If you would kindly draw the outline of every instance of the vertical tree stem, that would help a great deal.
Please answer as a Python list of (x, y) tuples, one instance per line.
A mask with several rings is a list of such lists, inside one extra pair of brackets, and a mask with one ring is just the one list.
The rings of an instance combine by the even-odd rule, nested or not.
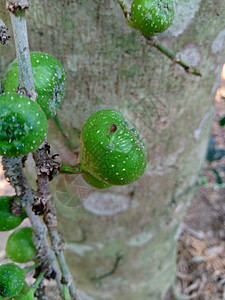
[[(47, 230), (45, 225), (37, 215), (36, 216), (32, 209), (32, 205), (34, 197), (34, 193), (29, 186), (24, 175), (21, 157), (14, 157), (10, 158), (4, 158), (2, 160), (6, 174), (9, 179), (11, 184), (15, 189), (17, 195), (21, 196), (22, 204), (25, 208), (28, 216), (32, 224), (34, 232), (34, 244), (37, 249), (41, 264), (48, 276), (51, 277), (52, 272), (55, 273), (56, 281), (62, 297), (63, 297), (63, 287), (60, 281), (61, 277), (55, 261), (55, 256), (49, 245), (47, 238)], [(19, 89), (28, 96), (35, 101), (37, 96), (34, 85), (31, 65), (26, 22), (25, 15), (25, 11), (30, 5), (27, 0), (15, 0), (7, 2), (7, 7), (10, 12), (10, 16), (13, 29), (16, 52), (18, 62), (19, 80)], [(17, 173), (12, 171), (16, 168)]]
[(25, 16), (25, 9), (29, 8), (29, 4), (27, 1), (23, 9), (19, 6), (21, 2), (17, 0), (14, 5), (14, 9), (10, 9), (10, 5), (8, 3), (8, 8), (10, 11), (10, 16), (13, 30), (16, 53), (18, 63), (19, 73), (19, 88), (22, 89), (24, 88), (26, 91), (28, 96), (35, 101), (37, 97), (37, 92), (36, 94), (33, 78), (31, 65), (28, 38), (26, 21)]

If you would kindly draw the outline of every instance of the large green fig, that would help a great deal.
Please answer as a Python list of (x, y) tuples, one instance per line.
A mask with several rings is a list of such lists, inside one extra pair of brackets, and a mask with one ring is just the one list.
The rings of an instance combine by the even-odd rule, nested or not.
[(106, 188), (112, 185), (124, 185), (135, 181), (144, 174), (147, 162), (147, 157), (145, 145), (135, 129), (130, 122), (126, 120), (122, 113), (114, 109), (104, 110), (98, 111), (90, 116), (83, 125), (81, 133), (81, 150), (79, 158), (83, 177), (89, 184), (98, 188)]

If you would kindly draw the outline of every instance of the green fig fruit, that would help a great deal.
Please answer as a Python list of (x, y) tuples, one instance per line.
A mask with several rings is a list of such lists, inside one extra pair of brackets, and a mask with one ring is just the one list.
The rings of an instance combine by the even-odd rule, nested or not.
[(124, 185), (135, 181), (144, 174), (147, 162), (147, 157), (145, 145), (134, 127), (126, 119), (121, 112), (114, 109), (104, 110), (98, 111), (90, 116), (83, 125), (81, 133), (81, 151), (79, 157), (79, 161), (81, 165), (82, 175), (85, 180), (91, 185), (98, 188), (106, 188), (112, 185)]

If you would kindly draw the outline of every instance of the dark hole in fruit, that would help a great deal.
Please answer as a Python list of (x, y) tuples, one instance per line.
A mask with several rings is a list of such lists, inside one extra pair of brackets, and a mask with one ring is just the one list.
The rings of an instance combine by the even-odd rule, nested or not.
[(114, 132), (118, 129), (117, 128), (116, 124), (112, 124), (110, 127), (110, 132)]

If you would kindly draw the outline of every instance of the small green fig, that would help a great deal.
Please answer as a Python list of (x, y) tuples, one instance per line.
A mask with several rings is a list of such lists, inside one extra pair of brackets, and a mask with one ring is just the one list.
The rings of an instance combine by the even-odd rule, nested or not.
[(47, 132), (47, 120), (45, 115), (40, 106), (29, 98), (23, 95), (16, 93), (5, 93), (0, 96), (0, 155), (8, 157), (12, 156), (16, 156), (25, 155), (36, 150), (41, 144), (44, 140), (46, 136)]
[[(65, 86), (65, 73), (64, 69), (58, 60), (54, 57), (46, 53), (40, 52), (34, 52), (30, 54), (30, 56), (32, 69), (35, 88), (38, 93), (37, 102), (41, 107), (46, 115), (47, 119), (49, 119), (55, 116), (57, 111), (60, 106), (64, 96)], [(15, 92), (18, 88), (18, 65), (17, 60), (14, 60), (9, 67), (6, 74), (4, 84), (4, 92)]]
[(10, 235), (7, 241), (6, 248), (6, 253), (9, 259), (10, 259), (15, 262), (21, 263), (25, 263), (31, 261), (34, 257), (36, 253), (36, 249), (33, 243), (32, 239), (33, 229), (30, 227), (24, 227), (16, 230)]
[(174, 17), (174, 6), (172, 0), (134, 0), (132, 4), (131, 11), (131, 19), (134, 26), (138, 30), (148, 37), (153, 36), (158, 33), (162, 33), (164, 31), (172, 24)]
[(4, 297), (8, 297), (16, 295), (21, 291), (25, 283), (25, 270), (16, 265), (12, 263), (8, 263), (0, 266), (0, 295)]

